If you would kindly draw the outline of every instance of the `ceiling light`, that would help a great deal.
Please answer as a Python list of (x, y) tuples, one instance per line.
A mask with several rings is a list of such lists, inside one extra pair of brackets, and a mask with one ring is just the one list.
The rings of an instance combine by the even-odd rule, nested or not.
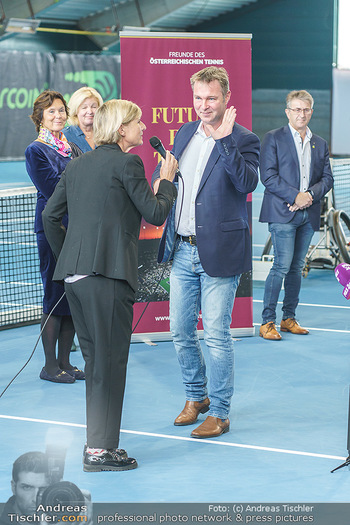
[(31, 34), (35, 33), (37, 28), (40, 24), (40, 20), (32, 19), (27, 19), (11, 18), (6, 21), (5, 19), (5, 32), (23, 33), (27, 33)]

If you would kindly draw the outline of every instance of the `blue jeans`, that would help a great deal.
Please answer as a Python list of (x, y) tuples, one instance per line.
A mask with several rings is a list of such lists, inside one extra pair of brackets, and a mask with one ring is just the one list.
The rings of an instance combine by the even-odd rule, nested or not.
[(269, 223), (269, 229), (274, 250), (274, 258), (273, 265), (265, 282), (264, 303), (264, 308), (262, 314), (262, 324), (272, 321), (276, 322), (276, 309), (280, 291), (284, 280), (283, 319), (294, 318), (299, 299), (299, 295), (301, 284), (302, 271), (305, 263), (305, 259), (314, 231), (309, 221), (307, 210), (298, 210), (291, 221), (287, 223)]
[(197, 247), (178, 240), (175, 252), (170, 278), (170, 327), (181, 370), (186, 393), (186, 399), (190, 401), (201, 401), (208, 397), (206, 369), (206, 365), (197, 333), (197, 326), (199, 313), (201, 309), (204, 332), (204, 339), (209, 351), (210, 379), (210, 409), (207, 415), (224, 419), (228, 417), (233, 390), (234, 364), (233, 342), (230, 330), (231, 318), (235, 295), (239, 282), (240, 276), (226, 277), (210, 277), (204, 270), (200, 262)]

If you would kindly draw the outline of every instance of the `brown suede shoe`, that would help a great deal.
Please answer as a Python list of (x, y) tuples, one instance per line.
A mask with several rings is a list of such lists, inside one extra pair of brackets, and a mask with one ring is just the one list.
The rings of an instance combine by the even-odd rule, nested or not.
[(309, 333), (310, 332), (306, 329), (301, 327), (297, 321), (293, 318), (287, 318), (289, 319), (282, 320), (281, 323), (280, 327), (281, 331), (288, 332), (290, 332), (294, 334), (305, 335)]
[(272, 340), (281, 340), (282, 338), (278, 331), (276, 330), (275, 323), (271, 321), (269, 322), (260, 326), (259, 335), (265, 339)]
[(183, 426), (192, 424), (196, 422), (198, 418), (199, 413), (206, 413), (209, 409), (210, 401), (208, 397), (201, 402), (193, 401), (186, 401), (185, 406), (183, 410), (175, 420), (173, 425), (179, 426)]
[(191, 432), (191, 437), (198, 438), (208, 438), (217, 437), (229, 431), (230, 422), (227, 418), (224, 422), (219, 418), (214, 417), (210, 416), (207, 416), (206, 420), (198, 427)]

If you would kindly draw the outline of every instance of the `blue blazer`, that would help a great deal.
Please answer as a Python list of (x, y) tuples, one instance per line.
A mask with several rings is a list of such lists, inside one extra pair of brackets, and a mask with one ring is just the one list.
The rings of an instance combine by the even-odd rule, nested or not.
[[(70, 157), (64, 157), (53, 148), (46, 144), (39, 141), (34, 141), (25, 149), (26, 168), (28, 174), (37, 190), (37, 201), (34, 226), (35, 233), (43, 232), (42, 213), (48, 200), (54, 192), (56, 186), (60, 179), (62, 173), (71, 159)], [(63, 225), (67, 228), (68, 220), (68, 216), (63, 217)]]
[[(258, 173), (260, 142), (257, 136), (245, 128), (235, 123), (232, 134), (215, 141), (215, 145), (209, 158), (200, 183), (195, 202), (197, 246), (201, 263), (206, 273), (214, 277), (226, 277), (240, 274), (251, 269), (251, 242), (246, 201), (247, 195), (256, 189), (258, 181)], [(160, 245), (158, 257), (158, 262), (165, 262), (171, 255), (175, 231), (175, 205), (169, 214)], [(197, 129), (199, 121), (185, 123), (176, 134), (172, 152), (178, 161)], [(152, 177), (152, 184), (159, 176), (160, 165), (158, 165)]]
[[(269, 222), (286, 223), (292, 220), (295, 212), (290, 212), (287, 204), (293, 204), (297, 195), (300, 191), (300, 171), (298, 157), (293, 137), (288, 125), (269, 132), (265, 135), (262, 145), (260, 166), (261, 180), (265, 187), (264, 195), (259, 218), (259, 222)], [(320, 224), (320, 202), (323, 197), (333, 186), (333, 178), (331, 169), (327, 142), (319, 136), (313, 134), (311, 138), (311, 160), (309, 188), (314, 194), (313, 204), (307, 209), (311, 225), (315, 231), (319, 230)]]

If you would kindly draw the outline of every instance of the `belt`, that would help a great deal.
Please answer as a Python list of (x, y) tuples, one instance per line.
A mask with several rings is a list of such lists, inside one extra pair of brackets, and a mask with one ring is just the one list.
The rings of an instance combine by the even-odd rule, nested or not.
[(179, 237), (182, 241), (190, 243), (190, 245), (195, 246), (197, 245), (196, 236), (194, 235), (186, 236), (178, 235), (178, 239)]

